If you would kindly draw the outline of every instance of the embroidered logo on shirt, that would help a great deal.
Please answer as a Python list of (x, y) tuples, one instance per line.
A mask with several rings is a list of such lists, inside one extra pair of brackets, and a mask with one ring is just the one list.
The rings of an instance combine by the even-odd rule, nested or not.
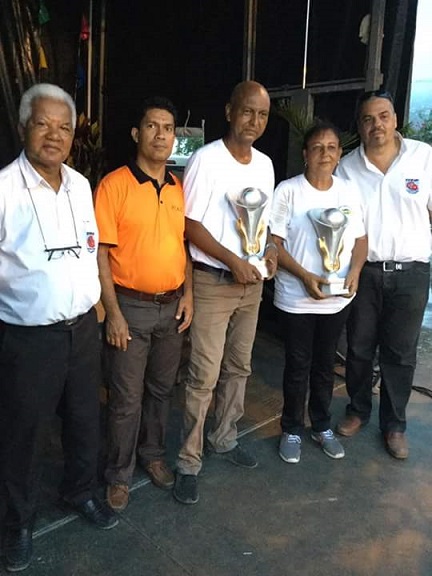
[(87, 239), (86, 241), (87, 249), (89, 253), (93, 253), (95, 251), (96, 245), (94, 234), (94, 232), (87, 232)]
[(343, 214), (347, 216), (351, 215), (352, 211), (352, 210), (349, 206), (345, 205), (341, 206), (340, 205), (339, 209)]
[(419, 179), (407, 179), (405, 180), (406, 184), (406, 191), (410, 194), (415, 194), (419, 192)]

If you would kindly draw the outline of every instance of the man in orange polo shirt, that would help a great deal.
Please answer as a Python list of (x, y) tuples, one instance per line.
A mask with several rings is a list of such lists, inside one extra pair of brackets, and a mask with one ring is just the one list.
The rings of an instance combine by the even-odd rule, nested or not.
[(128, 489), (137, 458), (156, 486), (167, 489), (173, 486), (174, 478), (164, 459), (166, 431), (171, 393), (180, 359), (183, 334), (190, 324), (193, 312), (191, 270), (184, 242), (184, 205), (182, 188), (177, 178), (166, 170), (166, 160), (171, 154), (175, 138), (176, 111), (169, 99), (154, 97), (144, 101), (139, 118), (130, 133), (137, 145), (135, 161), (110, 173), (101, 181), (96, 194), (96, 215), (100, 236), (98, 260), (102, 290), (102, 300), (106, 313), (106, 339), (109, 346), (110, 376), (110, 392), (108, 408), (108, 460), (106, 472), (108, 504), (115, 510), (123, 510), (128, 504)]

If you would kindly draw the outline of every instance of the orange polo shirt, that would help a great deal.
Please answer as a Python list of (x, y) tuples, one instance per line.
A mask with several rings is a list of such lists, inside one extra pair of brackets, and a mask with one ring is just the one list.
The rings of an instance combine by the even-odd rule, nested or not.
[(183, 284), (185, 277), (186, 256), (184, 244), (184, 201), (182, 188), (178, 179), (170, 173), (166, 173), (165, 183), (160, 188), (157, 182), (144, 173), (134, 162), (108, 174), (100, 183), (96, 191), (95, 210), (100, 243), (110, 245), (109, 256), (111, 270), (114, 283), (135, 290), (150, 293), (156, 293), (175, 289)]

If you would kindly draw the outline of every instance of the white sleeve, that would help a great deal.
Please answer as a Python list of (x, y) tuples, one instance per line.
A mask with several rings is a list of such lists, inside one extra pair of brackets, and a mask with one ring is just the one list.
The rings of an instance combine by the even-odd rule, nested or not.
[(211, 181), (209, 169), (206, 157), (196, 152), (190, 159), (186, 167), (183, 182), (183, 186), (185, 201), (185, 216), (190, 219), (195, 221), (202, 222), (209, 205), (211, 194)]
[(289, 186), (285, 180), (276, 187), (274, 194), (270, 218), (270, 232), (280, 237), (286, 239), (288, 226), (291, 217), (292, 197), (292, 193)]

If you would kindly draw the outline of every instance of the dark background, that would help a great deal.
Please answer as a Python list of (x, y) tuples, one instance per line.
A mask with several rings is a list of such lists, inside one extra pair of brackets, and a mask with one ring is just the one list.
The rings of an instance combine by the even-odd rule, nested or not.
[[(169, 96), (178, 107), (180, 124), (184, 122), (188, 108), (192, 111), (189, 125), (199, 125), (204, 117), (206, 142), (223, 135), (225, 129), (224, 106), (234, 85), (242, 79), (245, 0), (128, 1), (111, 0), (107, 2), (106, 83), (104, 93), (104, 143), (107, 155), (106, 170), (112, 169), (125, 162), (132, 152), (129, 134), (135, 111), (144, 96), (156, 94)], [(17, 107), (21, 93), (35, 81), (49, 81), (59, 84), (76, 96), (78, 109), (82, 111), (86, 87), (77, 85), (77, 70), (80, 63), (85, 70), (86, 43), (79, 40), (81, 16), (89, 8), (86, 0), (43, 0), (51, 16), (48, 23), (40, 25), (38, 19), (40, 0), (1, 0), (0, 8), (0, 167), (14, 158), (21, 147), (16, 135)], [(370, 11), (371, 0), (313, 0), (311, 6), (307, 83), (364, 78), (367, 47), (357, 38), (361, 18)], [(255, 78), (269, 88), (301, 85), (305, 32), (306, 0), (258, 0)], [(387, 0), (382, 66), (385, 86), (396, 94), (396, 105), (399, 118), (403, 118), (408, 88), (414, 36), (417, 0)], [(285, 178), (288, 129), (286, 121), (272, 114), (266, 133), (256, 145), (271, 155), (275, 164), (277, 179)], [(316, 115), (332, 120), (345, 130), (353, 127), (352, 119), (357, 93), (342, 93), (316, 97)], [(98, 47), (100, 29), (99, 0), (94, 0), (94, 20), (95, 60), (93, 68), (94, 101), (97, 101), (98, 75)], [(48, 70), (38, 70), (38, 48), (42, 41), (49, 65)]]

